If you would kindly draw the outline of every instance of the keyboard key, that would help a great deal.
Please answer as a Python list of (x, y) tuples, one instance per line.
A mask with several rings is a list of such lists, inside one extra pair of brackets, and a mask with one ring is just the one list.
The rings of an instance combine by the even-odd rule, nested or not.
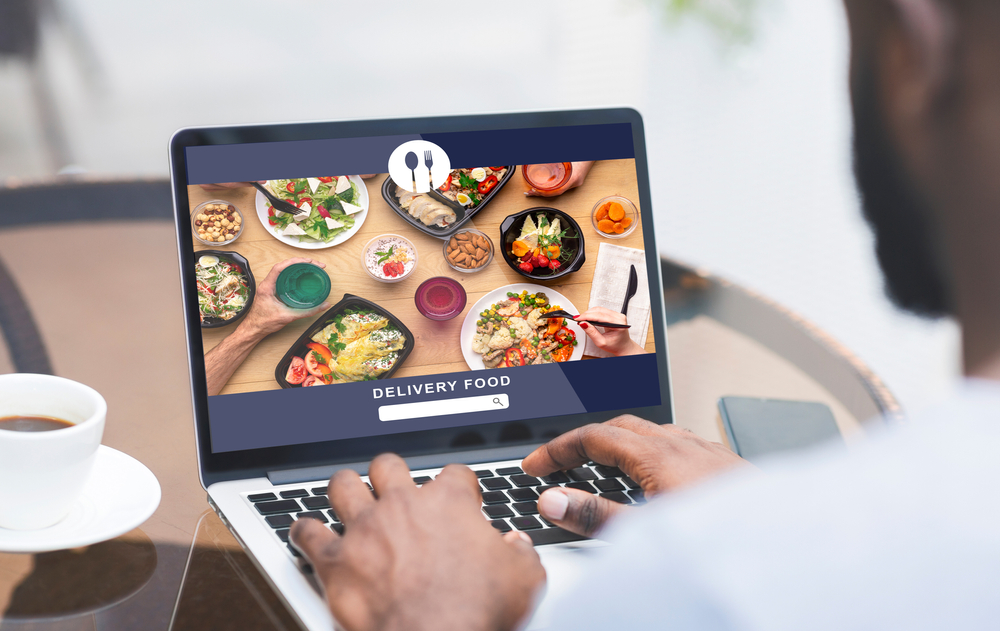
[(618, 478), (626, 476), (623, 471), (617, 467), (614, 467), (602, 465), (597, 465), (593, 468), (605, 478)]
[(280, 496), (285, 499), (305, 497), (309, 495), (308, 491), (304, 489), (293, 489), (293, 490), (280, 491)]
[(627, 476), (622, 477), (622, 481), (628, 488), (633, 490), (641, 488), (639, 484), (629, 477)]
[(338, 533), (342, 535), (344, 532), (344, 524), (342, 523), (336, 522), (338, 523), (334, 523), (330, 524), (330, 528)]
[(602, 493), (600, 496), (609, 500), (622, 504), (630, 504), (631, 502), (628, 496), (624, 493), (620, 491), (613, 491), (615, 492)]
[(510, 525), (506, 521), (502, 519), (492, 520), (490, 523), (492, 526), (502, 533), (510, 532), (512, 529)]
[(523, 470), (519, 467), (507, 467), (495, 470), (498, 476), (507, 476), (514, 475), (523, 474)]
[(340, 521), (333, 509), (331, 509), (326, 511), (332, 521), (336, 522)]
[(432, 478), (429, 476), (420, 476), (413, 479), (416, 485), (422, 485), (432, 481)]
[(311, 489), (312, 494), (317, 496), (322, 495), (327, 495), (328, 487), (325, 486), (321, 487), (316, 487)]
[(264, 520), (273, 528), (287, 528), (295, 521), (289, 514), (280, 514), (268, 516)]
[(296, 516), (297, 519), (307, 519), (305, 518), (315, 519), (323, 523), (327, 523), (327, 517), (320, 511), (299, 512)]
[(538, 494), (532, 488), (518, 488), (507, 492), (514, 501), (521, 502), (534, 501), (538, 499)]
[(534, 489), (539, 496), (546, 491), (550, 489), (556, 488), (560, 488), (560, 485), (556, 484), (541, 486)]
[(294, 499), (290, 500), (284, 500), (256, 503), (255, 506), (259, 513), (263, 515), (267, 515), (296, 512), (302, 509)]
[(616, 491), (621, 491), (626, 488), (617, 479), (611, 478), (609, 479), (596, 480), (593, 483), (599, 490), (606, 493)]
[(295, 548), (294, 548), (290, 542), (286, 544), (288, 549), (294, 557), (298, 558), (302, 558), (302, 554)]
[(290, 537), (290, 529), (283, 529), (281, 530), (276, 530), (275, 533), (279, 538), (283, 542), (288, 542)]
[(490, 470), (476, 470), (475, 473), (479, 479), (485, 478), (494, 477), (494, 473)]
[(577, 482), (571, 482), (566, 484), (565, 487), (568, 488), (585, 491), (591, 493), (596, 493), (595, 489), (589, 482), (583, 481), (579, 481)]
[(535, 477), (522, 474), (517, 475), (513, 475), (509, 478), (517, 487), (527, 487), (538, 486), (543, 483)]
[(534, 516), (524, 516), (522, 517), (515, 517), (510, 519), (511, 524), (519, 530), (524, 531), (528, 530), (541, 529), (542, 525)]
[(482, 484), (486, 489), (491, 491), (504, 490), (512, 488), (511, 484), (504, 478), (495, 478), (487, 478), (480, 480)]
[(514, 516), (514, 512), (506, 505), (493, 505), (483, 507), (483, 511), (492, 519), (500, 519)]
[(542, 479), (546, 484), (554, 485), (561, 484), (571, 481), (570, 480), (566, 473), (561, 471), (557, 471), (547, 476), (543, 476)]
[(646, 499), (642, 490), (629, 490), (628, 495), (638, 504), (642, 504), (646, 502)]
[(581, 481), (594, 480), (598, 479), (597, 474), (591, 469), (584, 467), (580, 467), (567, 471), (567, 475), (574, 481)]
[(506, 504), (511, 500), (501, 491), (490, 491), (482, 493), (482, 502), (487, 505)]
[(253, 494), (248, 496), (248, 500), (253, 503), (261, 502), (266, 501), (271, 501), (278, 500), (274, 493), (260, 493), (258, 494)]
[(533, 501), (529, 502), (521, 502), (512, 504), (512, 507), (521, 515), (534, 515), (538, 514), (537, 503)]
[(546, 526), (550, 527), (554, 527), (556, 525), (554, 524), (543, 517), (539, 515), (539, 517), (538, 517)]
[(588, 538), (557, 527), (556, 527), (554, 528), (538, 529), (527, 532), (536, 546), (585, 540)]
[(325, 509), (330, 508), (330, 504), (329, 499), (325, 496), (314, 496), (301, 499), (303, 505), (308, 509), (313, 510)]

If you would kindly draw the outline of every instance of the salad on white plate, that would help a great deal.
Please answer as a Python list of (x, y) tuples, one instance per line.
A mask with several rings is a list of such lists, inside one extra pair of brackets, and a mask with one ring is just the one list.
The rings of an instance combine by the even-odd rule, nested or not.
[(358, 186), (349, 176), (268, 180), (265, 185), (275, 196), (296, 206), (306, 212), (293, 215), (276, 210), (265, 200), (268, 226), (276, 236), (296, 239), (299, 243), (329, 244), (339, 237), (351, 231), (355, 226), (366, 205)]

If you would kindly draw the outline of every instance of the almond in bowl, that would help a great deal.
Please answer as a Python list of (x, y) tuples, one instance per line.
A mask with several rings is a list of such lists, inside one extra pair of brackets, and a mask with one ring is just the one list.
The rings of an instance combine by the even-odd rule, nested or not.
[(467, 229), (458, 232), (445, 242), (443, 251), (446, 260), (451, 267), (459, 272), (468, 273), (476, 272), (486, 268), (492, 260), (494, 255), (494, 248), (492, 240), (485, 234), (477, 230)]

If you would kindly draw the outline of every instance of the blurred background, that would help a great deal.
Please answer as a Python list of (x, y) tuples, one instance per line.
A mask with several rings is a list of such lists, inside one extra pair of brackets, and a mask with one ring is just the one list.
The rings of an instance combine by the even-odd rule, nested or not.
[(182, 126), (425, 115), (627, 105), (644, 116), (660, 252), (734, 281), (775, 300), (818, 324), (869, 364), (909, 411), (922, 408), (942, 397), (959, 370), (958, 329), (950, 322), (929, 322), (898, 313), (886, 299), (851, 175), (851, 125), (847, 86), (848, 36), (840, 0), (511, 0), (502, 5), (438, 0), (352, 3), (315, 0), (140, 3), (111, 0), (0, 0), (0, 186), (55, 176), (166, 177), (169, 135)]

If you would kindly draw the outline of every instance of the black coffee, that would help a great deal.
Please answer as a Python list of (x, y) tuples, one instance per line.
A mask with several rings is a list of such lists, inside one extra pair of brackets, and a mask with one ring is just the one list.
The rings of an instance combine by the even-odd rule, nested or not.
[(73, 427), (73, 423), (60, 419), (48, 417), (34, 416), (12, 416), (0, 418), (0, 430), (18, 431), (25, 432), (38, 432), (49, 431)]

